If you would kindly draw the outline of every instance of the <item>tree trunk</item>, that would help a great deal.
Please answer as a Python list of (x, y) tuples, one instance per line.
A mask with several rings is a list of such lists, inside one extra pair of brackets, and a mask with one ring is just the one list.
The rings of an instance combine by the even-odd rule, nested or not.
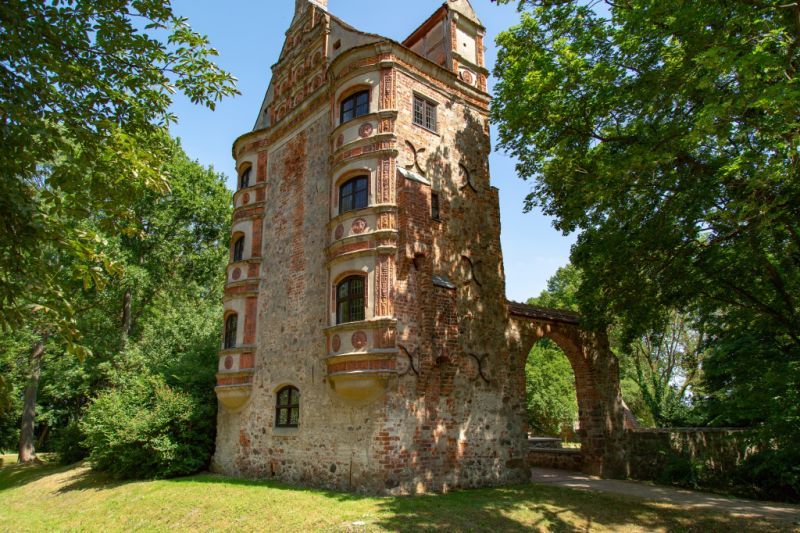
[(45, 351), (45, 343), (48, 335), (42, 334), (32, 347), (30, 353), (29, 358), (28, 381), (24, 393), (24, 404), (22, 416), (18, 459), (18, 463), (29, 463), (37, 460), (34, 443), (34, 433), (36, 404), (42, 359)]
[(132, 321), (131, 310), (131, 301), (132, 297), (131, 292), (128, 288), (123, 295), (122, 308), (121, 334), (122, 348), (126, 347)]

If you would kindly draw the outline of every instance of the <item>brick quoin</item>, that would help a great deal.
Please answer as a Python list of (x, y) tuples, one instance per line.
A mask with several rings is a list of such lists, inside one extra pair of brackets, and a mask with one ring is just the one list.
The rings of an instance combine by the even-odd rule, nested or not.
[[(490, 144), (482, 25), (468, 0), (450, 0), (401, 43), (353, 29), (325, 10), (325, 3), (297, 0), (295, 15), (254, 128), (234, 141), (236, 165), (255, 162), (257, 172), (250, 204), (238, 206), (233, 220), (248, 221), (253, 243), (245, 279), (227, 281), (225, 311), (240, 313), (243, 346), (222, 350), (216, 392), (220, 402), (213, 470), (230, 475), (280, 479), (290, 483), (373, 493), (404, 494), (519, 482), (529, 478), (524, 367), (531, 345), (546, 335), (563, 348), (575, 371), (583, 449), (579, 463), (585, 471), (616, 476), (622, 463), (622, 423), (617, 364), (604, 334), (581, 330), (576, 314), (536, 308), (506, 301), (500, 234), (499, 193), (491, 184), (488, 167)], [(363, 320), (337, 324), (337, 283), (350, 275), (363, 279)], [(298, 428), (275, 428), (276, 394), (287, 385), (301, 391)], [(338, 205), (339, 186), (354, 175), (368, 175), (369, 203), (348, 212)], [(362, 89), (369, 92), (369, 113), (341, 124), (339, 116), (342, 98)], [(435, 132), (415, 123), (414, 101), (420, 97), (436, 108)], [(438, 197), (439, 218), (433, 217), (431, 200)], [(223, 364), (229, 355), (239, 364)]]

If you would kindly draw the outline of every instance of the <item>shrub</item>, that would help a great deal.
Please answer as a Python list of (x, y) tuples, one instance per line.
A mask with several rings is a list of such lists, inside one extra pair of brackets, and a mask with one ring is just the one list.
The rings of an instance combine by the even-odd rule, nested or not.
[(90, 450), (90, 459), (96, 469), (108, 472), (118, 478), (163, 478), (192, 474), (207, 467), (213, 447), (214, 425), (214, 407), (203, 401), (197, 400), (187, 393), (170, 387), (161, 376), (145, 375), (129, 381), (121, 388), (104, 392), (92, 402), (80, 424), (81, 431), (86, 435), (85, 443)]
[(83, 442), (85, 438), (77, 422), (71, 422), (66, 426), (56, 430), (55, 434), (52, 438), (52, 448), (58, 455), (60, 464), (71, 464), (83, 460), (89, 455), (89, 451)]

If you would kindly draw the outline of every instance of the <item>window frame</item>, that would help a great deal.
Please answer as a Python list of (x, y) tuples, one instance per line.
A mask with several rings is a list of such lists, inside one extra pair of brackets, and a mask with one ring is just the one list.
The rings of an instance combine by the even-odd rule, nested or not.
[[(338, 200), (339, 204), (339, 215), (347, 212), (365, 208), (369, 205), (369, 175), (358, 175), (350, 178), (343, 182), (339, 187), (339, 196)], [(344, 209), (344, 188), (353, 183), (352, 193), (347, 194), (351, 199), (351, 207)], [(364, 193), (363, 205), (356, 205), (357, 194), (361, 192)], [(363, 189), (359, 189), (358, 184), (363, 180), (364, 185)]]
[[(275, 428), (296, 428), (299, 426), (300, 404), (300, 392), (298, 388), (291, 385), (282, 386), (276, 393), (275, 398)], [(284, 391), (288, 391), (288, 399), (287, 403), (281, 403), (281, 396)], [(286, 412), (286, 423), (280, 423), (282, 412)], [(296, 409), (296, 423), (292, 424), (292, 411)]]
[[(438, 133), (438, 113), (436, 112), (439, 104), (425, 97), (415, 93), (413, 96), (412, 111), (412, 120), (413, 124), (423, 128), (434, 133)], [(418, 102), (421, 107), (418, 121)]]
[(244, 259), (245, 239), (245, 235), (241, 235), (235, 239), (232, 249), (232, 262), (236, 262), (243, 261)]
[[(368, 89), (362, 89), (350, 94), (341, 100), (339, 111), (340, 111), (340, 124), (343, 124), (361, 116), (369, 114), (370, 110), (371, 91)], [(352, 116), (345, 118), (345, 106), (352, 103)], [(358, 99), (365, 96), (366, 97), (366, 101), (359, 104)]]
[[(367, 277), (363, 275), (349, 275), (336, 284), (335, 311), (336, 309), (336, 325), (353, 322), (362, 321), (366, 319), (366, 306), (367, 302), (366, 297)], [(350, 283), (358, 281), (361, 286), (360, 294)], [(341, 312), (342, 304), (346, 304), (347, 314), (347, 320), (344, 320), (343, 313)], [(342, 296), (342, 286), (347, 286), (346, 294)], [(356, 312), (354, 317), (354, 310)]]
[(230, 313), (226, 318), (223, 339), (223, 349), (231, 349), (236, 348), (237, 344), (238, 328), (238, 317), (237, 313)]
[(250, 187), (250, 177), (252, 169), (252, 166), (248, 166), (247, 168), (243, 170), (239, 176), (239, 185), (238, 189), (241, 190)]

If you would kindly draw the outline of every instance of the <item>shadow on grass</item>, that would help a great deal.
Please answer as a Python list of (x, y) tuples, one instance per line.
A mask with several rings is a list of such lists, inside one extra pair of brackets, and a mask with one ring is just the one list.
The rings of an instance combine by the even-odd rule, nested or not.
[(392, 531), (444, 530), (499, 531), (590, 531), (596, 528), (618, 531), (646, 530), (714, 532), (745, 531), (793, 531), (791, 524), (735, 516), (721, 512), (671, 508), (651, 502), (560, 488), (528, 485), (468, 490), (435, 496), (383, 499), (381, 506), (384, 517), (375, 524)]
[[(628, 497), (531, 484), (502, 487), (474, 489), (421, 496), (379, 497), (320, 489), (297, 487), (270, 480), (254, 480), (234, 478), (211, 474), (203, 474), (196, 476), (169, 480), (176, 483), (210, 483), (234, 486), (261, 487), (272, 490), (310, 493), (342, 503), (369, 500), (377, 502), (378, 515), (370, 524), (392, 531), (521, 531), (590, 531), (596, 528), (622, 531), (631, 530), (653, 530), (699, 532), (760, 531), (795, 531), (790, 524), (734, 516), (722, 511), (677, 508)], [(291, 496), (287, 495), (287, 504), (291, 504)]]
[(0, 467), (0, 491), (22, 486), (41, 479), (50, 475), (64, 472), (74, 467), (76, 465), (62, 465), (54, 463), (41, 463), (27, 464), (12, 463)]

